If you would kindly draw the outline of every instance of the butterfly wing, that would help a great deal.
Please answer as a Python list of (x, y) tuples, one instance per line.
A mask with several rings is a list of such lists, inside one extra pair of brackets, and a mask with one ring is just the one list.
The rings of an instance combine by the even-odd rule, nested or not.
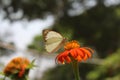
[(58, 33), (54, 31), (47, 30), (43, 30), (43, 34), (45, 42), (45, 48), (47, 52), (52, 53), (56, 51), (62, 46), (66, 39), (64, 38)]

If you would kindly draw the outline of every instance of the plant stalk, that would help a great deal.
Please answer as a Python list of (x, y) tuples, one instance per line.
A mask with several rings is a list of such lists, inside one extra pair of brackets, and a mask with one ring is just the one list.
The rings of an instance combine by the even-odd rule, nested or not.
[(79, 68), (78, 63), (77, 61), (73, 61), (72, 63), (73, 71), (75, 76), (75, 80), (80, 80), (79, 72)]

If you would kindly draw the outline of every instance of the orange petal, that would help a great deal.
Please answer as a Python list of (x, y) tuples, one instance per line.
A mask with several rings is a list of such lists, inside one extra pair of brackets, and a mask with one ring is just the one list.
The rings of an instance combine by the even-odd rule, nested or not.
[(21, 69), (18, 75), (20, 77), (22, 77), (24, 74), (25, 70), (24, 66), (21, 66)]
[(62, 57), (61, 57), (57, 60), (62, 63), (63, 63), (65, 59)]
[(65, 59), (66, 55), (67, 57), (68, 51), (65, 51), (61, 53), (56, 57), (56, 62), (64, 63)]
[(70, 63), (71, 61), (70, 57), (67, 56), (65, 59), (67, 63)]
[(75, 58), (77, 57), (77, 53), (75, 49), (72, 49), (69, 51), (72, 57)]
[(83, 59), (85, 60), (83, 61), (86, 61), (88, 57), (86, 53)]
[(94, 53), (94, 50), (90, 49), (92, 48), (86, 47), (82, 47), (88, 50), (92, 53)]
[(85, 55), (83, 51), (81, 51), (81, 48), (80, 48), (76, 49), (76, 50), (79, 56), (81, 56), (82, 59)]
[(82, 60), (81, 56), (77, 56), (77, 60), (78, 62)]
[(90, 59), (91, 55), (91, 52), (88, 50), (84, 48), (80, 48), (80, 50), (84, 52), (86, 55), (87, 53), (87, 55)]
[(62, 62), (60, 63), (64, 62), (64, 57), (63, 59), (62, 55), (58, 55), (56, 58), (57, 63), (58, 62)]

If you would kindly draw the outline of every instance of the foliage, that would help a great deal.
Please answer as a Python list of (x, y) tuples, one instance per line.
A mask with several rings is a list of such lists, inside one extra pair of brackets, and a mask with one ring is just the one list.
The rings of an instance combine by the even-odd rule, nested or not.
[(120, 48), (118, 51), (109, 56), (105, 59), (103, 61), (102, 65), (95, 68), (95, 70), (94, 70), (89, 73), (88, 72), (87, 79), (90, 80), (119, 80), (120, 78), (119, 74), (120, 76), (120, 62), (119, 62), (120, 60), (119, 55), (120, 57)]
[[(73, 74), (71, 69), (69, 68), (71, 68), (70, 65), (65, 65), (63, 66), (58, 66), (53, 69), (49, 69), (51, 70), (45, 72), (45, 74), (42, 78), (42, 80), (73, 80)], [(52, 73), (54, 74), (51, 74)], [(55, 74), (56, 74), (56, 75), (55, 76)]]
[[(74, 80), (73, 71), (71, 65), (72, 64), (67, 64), (69, 65), (61, 65), (63, 66), (59, 65), (54, 68), (50, 69), (44, 73), (44, 76), (40, 79), (43, 80)], [(86, 76), (85, 75), (97, 65), (92, 65), (84, 63), (79, 64), (80, 66), (79, 65), (80, 71), (80, 77), (82, 80), (86, 80)]]
[[(47, 15), (51, 14), (57, 16), (55, 17), (60, 17), (63, 13), (64, 15), (64, 10), (66, 14), (67, 12), (67, 10), (72, 9), (72, 3), (76, 1), (64, 0), (49, 0), (51, 1), (45, 0), (18, 0), (20, 1), (15, 0), (11, 0), (7, 3), (9, 4), (5, 4), (5, 2), (6, 1), (2, 0), (0, 2), (2, 8), (6, 13), (6, 15), (7, 13), (6, 18), (12, 19), (10, 15), (13, 13), (17, 13), (19, 10), (23, 11), (23, 14), (22, 19), (23, 17), (25, 18), (32, 19), (45, 17)], [(12, 10), (9, 10), (9, 7), (12, 7)], [(82, 0), (78, 0), (78, 2), (82, 2)]]

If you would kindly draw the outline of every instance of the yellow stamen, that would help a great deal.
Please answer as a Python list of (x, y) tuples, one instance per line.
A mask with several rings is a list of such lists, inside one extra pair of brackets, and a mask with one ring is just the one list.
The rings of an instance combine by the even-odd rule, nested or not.
[(80, 47), (79, 43), (75, 40), (69, 42), (67, 42), (64, 47), (65, 50), (69, 50), (75, 48), (79, 48)]

